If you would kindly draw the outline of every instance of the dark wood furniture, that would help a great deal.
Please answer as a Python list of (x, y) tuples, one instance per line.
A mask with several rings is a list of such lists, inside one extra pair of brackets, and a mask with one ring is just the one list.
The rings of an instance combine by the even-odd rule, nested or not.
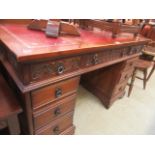
[(101, 32), (85, 30), (79, 28), (80, 36), (73, 37), (71, 36), (62, 36), (56, 39), (46, 37), (44, 33), (28, 30), (25, 25), (5, 24), (7, 25), (0, 25), (0, 40), (1, 38), (0, 47), (1, 47), (0, 54), (1, 61), (7, 77), (14, 85), (11, 87), (17, 92), (24, 110), (24, 114), (22, 124), (22, 128), (25, 129), (25, 134), (73, 134), (75, 128), (73, 124), (74, 105), (75, 105), (77, 91), (81, 76), (83, 76), (81, 83), (90, 90), (97, 96), (98, 96), (106, 107), (110, 107), (115, 100), (123, 96), (125, 88), (128, 79), (132, 73), (134, 64), (140, 55), (144, 45), (146, 45), (150, 40), (139, 36), (135, 37), (131, 34), (126, 35), (122, 34), (115, 38), (112, 38), (110, 33), (103, 31)]
[(133, 73), (135, 61), (137, 61), (137, 58), (133, 58), (126, 61), (122, 62), (124, 63), (119, 63), (96, 71), (91, 72), (83, 76), (82, 77), (82, 85), (91, 92), (95, 95), (99, 97), (103, 103), (106, 108), (109, 108), (118, 98), (122, 98), (124, 96), (125, 92), (125, 88), (129, 79)]
[[(153, 73), (155, 69), (155, 63), (154, 59), (155, 55), (155, 26), (150, 24), (145, 24), (142, 29), (140, 33), (142, 35), (150, 39), (151, 39), (151, 40), (147, 46), (146, 45), (144, 49), (143, 50), (143, 55), (141, 55), (140, 59), (136, 62), (134, 71), (132, 76), (131, 81), (129, 85), (128, 97), (130, 96), (133, 88), (135, 79), (137, 78), (141, 80), (143, 80), (143, 89), (147, 88), (146, 87), (146, 85)], [(136, 74), (139, 70), (140, 71), (142, 72), (144, 77), (143, 78), (136, 75)], [(149, 73), (148, 75), (148, 70), (152, 65), (152, 68)]]
[(147, 24), (145, 24), (142, 29), (141, 28), (140, 34), (147, 38), (151, 39), (152, 40), (149, 44), (149, 46), (155, 47), (155, 25)]
[(9, 87), (7, 83), (2, 76), (0, 72), (0, 129), (8, 128), (10, 134), (13, 135), (20, 134), (20, 129), (18, 117), (18, 114), (21, 113), (22, 109), (21, 109), (15, 96), (12, 91)]
[(86, 29), (91, 28), (89, 29), (95, 28), (99, 28), (99, 29), (107, 31), (112, 32), (112, 36), (113, 38), (117, 36), (116, 35), (120, 34), (121, 33), (130, 33), (134, 35), (134, 37), (136, 37), (140, 31), (141, 27), (138, 25), (129, 25), (118, 22), (109, 22), (102, 20), (86, 19), (82, 20), (79, 20), (79, 24), (81, 28), (82, 27)]
[[(128, 98), (130, 96), (132, 91), (135, 79), (136, 78), (142, 80), (143, 80), (143, 89), (147, 88), (146, 87), (146, 84), (148, 80), (148, 76), (147, 78), (148, 74), (147, 73), (149, 68), (150, 68), (152, 64), (151, 61), (143, 60), (144, 59), (141, 59), (137, 60), (137, 61), (135, 65), (135, 68), (131, 79), (131, 83), (129, 85)], [(136, 75), (137, 71), (141, 71), (142, 72), (144, 77), (143, 78)]]
[[(150, 78), (154, 72), (155, 68), (155, 59), (154, 61), (155, 53), (155, 48), (153, 47), (148, 47), (150, 46), (146, 47), (144, 51), (143, 50), (143, 55), (139, 58), (135, 64), (135, 68), (132, 76), (131, 81), (129, 85), (128, 97), (130, 96), (133, 88), (135, 79), (137, 78), (141, 80), (143, 80), (143, 89), (147, 88), (146, 87), (146, 85)], [(138, 71), (141, 71), (143, 74), (143, 78), (136, 75)], [(152, 67), (149, 73), (148, 74), (148, 70), (151, 66)]]

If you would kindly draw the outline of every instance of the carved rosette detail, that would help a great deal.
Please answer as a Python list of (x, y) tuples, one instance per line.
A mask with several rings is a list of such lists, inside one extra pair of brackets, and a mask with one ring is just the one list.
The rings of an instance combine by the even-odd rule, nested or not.
[(49, 74), (48, 75), (52, 74), (53, 70), (52, 64), (42, 64), (41, 66), (40, 64), (38, 68), (37, 66), (37, 68), (33, 70), (32, 77), (33, 80), (35, 80), (41, 77), (45, 74)]
[(70, 58), (65, 58), (60, 60), (50, 61), (43, 63), (32, 64), (31, 67), (31, 73), (32, 81), (38, 80), (38, 79), (56, 76), (63, 75), (63, 74), (78, 70), (79, 69), (80, 69), (94, 65), (95, 65), (106, 62), (119, 59), (139, 52), (142, 50), (143, 46), (141, 45), (137, 46), (131, 47), (130, 46), (122, 48), (106, 50), (104, 50), (101, 52), (91, 53), (83, 55)]

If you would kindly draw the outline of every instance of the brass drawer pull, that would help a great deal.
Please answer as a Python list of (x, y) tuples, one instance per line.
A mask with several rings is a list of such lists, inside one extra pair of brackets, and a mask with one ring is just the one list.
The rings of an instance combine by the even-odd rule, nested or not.
[(58, 106), (54, 111), (55, 116), (57, 116), (61, 114), (61, 110)]
[(59, 126), (55, 126), (53, 129), (54, 134), (59, 134), (60, 131)]
[(65, 68), (64, 69), (64, 65), (62, 64), (58, 64), (57, 68), (57, 72), (59, 75), (63, 73)]
[(61, 96), (62, 94), (62, 89), (61, 88), (57, 88), (55, 92), (55, 97), (57, 98)]

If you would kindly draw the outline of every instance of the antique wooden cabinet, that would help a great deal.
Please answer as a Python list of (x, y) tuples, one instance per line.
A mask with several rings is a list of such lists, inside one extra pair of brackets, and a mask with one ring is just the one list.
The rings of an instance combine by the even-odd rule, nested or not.
[(3, 69), (3, 73), (7, 79), (11, 87), (15, 90), (24, 112), (20, 119), (24, 135), (25, 134), (73, 134), (75, 129), (73, 122), (74, 110), (77, 91), (81, 78), (81, 84), (101, 99), (101, 100), (108, 109), (115, 100), (123, 96), (125, 87), (128, 79), (131, 75), (134, 67), (134, 63), (140, 54), (143, 47), (150, 41), (140, 36), (135, 37), (131, 34), (121, 33), (116, 38), (112, 38), (110, 32), (100, 31), (102, 32), (95, 31), (91, 31), (79, 29), (80, 36), (76, 37), (70, 36), (61, 36), (57, 39), (53, 38), (47, 38), (43, 32), (28, 30), (26, 25), (6, 24), (0, 24), (0, 52), (1, 64)]

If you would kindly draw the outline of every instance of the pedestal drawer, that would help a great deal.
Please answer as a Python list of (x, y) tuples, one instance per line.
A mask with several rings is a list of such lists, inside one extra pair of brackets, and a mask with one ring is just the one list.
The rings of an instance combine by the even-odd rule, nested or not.
[(138, 57), (131, 59), (126, 62), (125, 65), (125, 66), (123, 70), (126, 71), (130, 69), (133, 69), (138, 58)]
[(36, 130), (36, 134), (43, 135), (58, 135), (60, 134), (68, 128), (72, 126), (73, 126), (73, 112), (71, 112), (67, 114), (51, 123), (44, 127), (38, 130)]
[(133, 72), (133, 68), (132, 68), (129, 70), (125, 71), (121, 73), (119, 82), (121, 83), (122, 82), (127, 80), (131, 77)]
[(73, 135), (75, 130), (75, 126), (72, 126), (70, 127), (64, 131), (59, 134), (61, 135)]
[(66, 96), (75, 92), (76, 92), (79, 84), (79, 77), (74, 77), (76, 78), (73, 78), (57, 83), (50, 85), (34, 91), (31, 93), (32, 97), (32, 101), (33, 109), (35, 109), (47, 104), (50, 102), (54, 101)]
[(122, 91), (112, 96), (110, 100), (110, 103), (109, 108), (111, 106), (113, 102), (114, 102), (118, 99), (121, 99), (125, 94), (125, 90)]
[(128, 80), (125, 81), (121, 83), (117, 84), (113, 92), (114, 97), (116, 94), (122, 93), (120, 92), (124, 91), (125, 87), (126, 87), (127, 83)]
[(34, 116), (34, 128), (37, 129), (38, 129), (43, 126), (46, 125), (56, 119), (59, 118), (68, 112), (73, 111), (74, 109), (76, 97), (76, 94), (74, 94), (61, 100), (51, 104), (50, 105), (45, 107), (46, 108), (40, 108), (42, 109), (37, 111), (33, 114)]

